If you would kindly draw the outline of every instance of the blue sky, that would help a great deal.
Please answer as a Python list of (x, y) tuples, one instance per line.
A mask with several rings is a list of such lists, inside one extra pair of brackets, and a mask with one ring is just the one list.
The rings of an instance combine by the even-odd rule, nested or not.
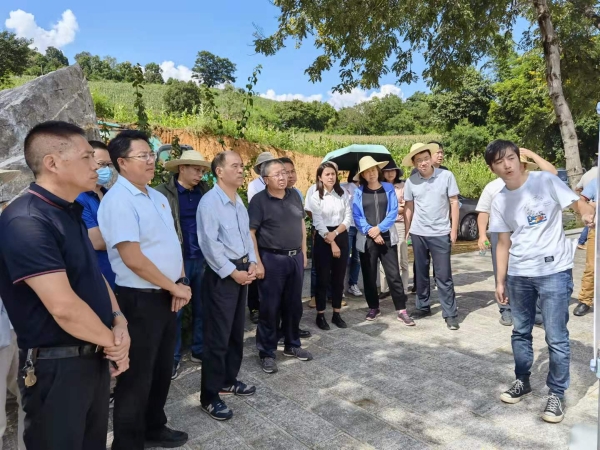
[[(151, 62), (161, 64), (167, 74), (182, 78), (188, 77), (198, 51), (205, 50), (230, 59), (237, 64), (237, 85), (243, 85), (257, 64), (262, 64), (263, 70), (257, 85), (257, 91), (272, 98), (289, 99), (289, 94), (327, 101), (337, 107), (350, 105), (374, 95), (390, 93), (407, 97), (418, 90), (428, 90), (422, 80), (410, 85), (394, 86), (394, 76), (383, 77), (380, 81), (382, 87), (378, 90), (366, 92), (358, 90), (342, 96), (329, 94), (331, 87), (338, 83), (338, 75), (336, 70), (325, 73), (321, 83), (313, 84), (303, 72), (319, 53), (309, 42), (305, 43), (301, 49), (295, 49), (293, 44), (270, 57), (255, 54), (252, 45), (254, 24), (258, 25), (268, 34), (276, 29), (278, 9), (267, 0), (172, 0), (168, 2), (152, 0), (105, 0), (101, 2), (75, 2), (71, 0), (1, 0), (0, 5), (0, 29), (8, 29), (24, 37), (33, 38), (39, 47), (53, 45), (60, 48), (72, 61), (75, 54), (85, 51), (102, 56), (110, 55), (118, 60), (144, 64)], [(423, 58), (416, 56), (412, 69), (420, 75), (424, 67)]]

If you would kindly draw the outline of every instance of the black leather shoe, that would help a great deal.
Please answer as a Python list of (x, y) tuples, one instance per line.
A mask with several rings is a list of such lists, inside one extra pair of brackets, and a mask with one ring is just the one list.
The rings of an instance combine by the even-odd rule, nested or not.
[(311, 337), (312, 335), (310, 331), (306, 330), (299, 329), (299, 337), (302, 339), (306, 339)]
[(334, 312), (332, 318), (332, 323), (336, 325), (339, 328), (347, 328), (347, 325), (343, 319), (342, 319), (340, 314)]
[(414, 319), (421, 319), (428, 316), (431, 316), (431, 310), (429, 309), (423, 310), (417, 309), (410, 313), (410, 317), (412, 317)]
[(320, 313), (322, 314), (317, 314), (316, 321), (317, 326), (321, 329), (326, 331), (331, 329), (325, 318), (324, 314)]
[(575, 308), (573, 314), (576, 316), (583, 316), (587, 314), (591, 309), (591, 307), (585, 304), (580, 302)]
[(188, 434), (184, 432), (173, 430), (165, 426), (164, 425), (161, 429), (146, 433), (144, 448), (152, 448), (156, 447), (163, 448), (176, 448), (185, 445), (188, 439)]
[(391, 294), (390, 290), (385, 292), (381, 292), (378, 297), (381, 301), (382, 300), (390, 296)]
[(258, 310), (254, 310), (250, 312), (250, 320), (253, 324), (257, 324), (259, 320), (259, 312)]

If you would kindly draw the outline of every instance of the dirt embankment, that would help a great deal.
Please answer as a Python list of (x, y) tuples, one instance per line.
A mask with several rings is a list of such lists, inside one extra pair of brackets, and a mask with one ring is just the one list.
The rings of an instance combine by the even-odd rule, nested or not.
[[(304, 194), (314, 181), (316, 176), (316, 170), (322, 159), (314, 156), (301, 154), (290, 151), (279, 149), (271, 146), (258, 144), (249, 142), (243, 139), (235, 140), (231, 138), (225, 137), (226, 147), (231, 149), (240, 154), (245, 164), (256, 159), (261, 152), (269, 151), (277, 157), (281, 157), (286, 156), (293, 160), (297, 171), (298, 180), (296, 185)], [(160, 128), (158, 127), (154, 129), (154, 134), (164, 143), (170, 143), (175, 135), (179, 136), (180, 144), (190, 145), (197, 151), (199, 151), (207, 160), (211, 161), (215, 155), (222, 151), (222, 147), (215, 136), (193, 133), (183, 130)], [(252, 173), (252, 178), (257, 178), (256, 174)]]

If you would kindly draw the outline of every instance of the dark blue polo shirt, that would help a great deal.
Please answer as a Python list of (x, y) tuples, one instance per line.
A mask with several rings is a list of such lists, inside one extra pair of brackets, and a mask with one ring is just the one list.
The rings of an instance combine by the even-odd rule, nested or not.
[(0, 216), (0, 294), (17, 335), (19, 348), (24, 348), (81, 345), (85, 343), (66, 332), (59, 326), (36, 294), (23, 280), (54, 272), (66, 272), (71, 288), (98, 316), (107, 327), (111, 327), (113, 321), (110, 297), (99, 267), (96, 255), (88, 236), (86, 227), (81, 218), (83, 208), (78, 202), (70, 203), (52, 194), (33, 182), (28, 192), (8, 206)]
[(183, 242), (182, 243), (184, 259), (198, 259), (203, 257), (198, 241), (196, 217), (196, 214), (202, 194), (199, 186), (195, 186), (192, 190), (185, 189), (176, 179), (175, 183), (178, 193), (180, 221)]
[[(93, 191), (81, 193), (77, 198), (76, 201), (82, 205), (83, 209), (82, 218), (88, 230), (94, 228), (99, 227), (97, 217), (100, 204), (100, 197)], [(115, 274), (112, 270), (106, 250), (96, 250), (97, 259), (102, 273), (113, 289), (115, 286)], [(105, 194), (108, 190), (101, 188), (102, 193)]]

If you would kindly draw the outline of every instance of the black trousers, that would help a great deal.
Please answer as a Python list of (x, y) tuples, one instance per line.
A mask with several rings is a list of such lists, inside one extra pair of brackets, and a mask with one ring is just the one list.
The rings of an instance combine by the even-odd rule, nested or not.
[[(328, 286), (331, 286), (332, 306), (335, 310), (341, 308), (344, 285), (344, 281), (349, 255), (349, 240), (347, 231), (343, 231), (334, 239), (340, 250), (341, 254), (339, 258), (334, 258), (330, 244), (327, 244), (321, 235), (317, 233), (314, 240), (314, 256), (313, 260), (316, 265), (317, 279), (316, 301), (317, 311), (324, 311), (326, 308), (326, 303)], [(328, 227), (331, 232), (335, 227)]]
[(162, 291), (158, 293), (147, 293), (134, 289), (116, 286), (115, 292), (120, 308), (127, 319), (131, 343), (129, 354), (130, 366), (128, 370), (119, 376), (114, 394), (113, 428), (114, 432), (113, 450), (143, 450), (146, 432), (161, 429), (167, 422), (164, 408), (170, 387), (176, 336), (176, 313), (171, 311), (172, 300), (170, 293)]
[(258, 281), (259, 294), (261, 299), (259, 313), (259, 320), (256, 336), (256, 343), (260, 358), (269, 357), (274, 358), (278, 340), (277, 331), (280, 314), (281, 316), (281, 326), (286, 347), (300, 347), (299, 326), (302, 315), (302, 286), (304, 267), (303, 255), (300, 250), (295, 256), (279, 255), (267, 251), (259, 250), (261, 259), (265, 270), (265, 278)]
[(377, 289), (378, 260), (381, 262), (396, 310), (402, 310), (406, 308), (407, 297), (404, 291), (404, 287), (401, 278), (396, 245), (392, 247), (390, 242), (386, 241), (384, 245), (377, 245), (374, 240), (367, 236), (365, 246), (365, 252), (359, 252), (366, 300), (370, 309), (379, 309), (379, 299)]
[[(236, 381), (242, 363), (245, 314), (245, 304), (248, 286), (242, 286), (229, 276), (223, 279), (207, 265), (202, 283), (203, 288), (204, 338), (204, 346), (202, 362), (201, 394), (200, 399), (202, 405), (207, 405), (217, 398), (221, 388), (233, 385)], [(237, 270), (246, 271), (249, 267), (248, 263), (236, 264)]]
[(247, 294), (247, 302), (249, 311), (251, 312), (256, 310), (257, 312), (260, 308), (260, 304), (258, 288), (258, 283), (253, 283), (248, 285)]
[[(24, 386), (23, 372), (20, 370), (18, 381), (23, 409), (25, 413), (24, 442), (28, 450), (105, 450), (109, 415), (108, 403), (110, 379), (108, 362), (101, 354), (92, 356), (45, 360), (38, 359), (35, 364), (36, 385), (29, 387)], [(27, 353), (25, 350), (19, 350), (19, 368), (24, 367)]]
[(442, 307), (442, 317), (444, 318), (457, 316), (457, 307), (453, 282), (451, 267), (451, 244), (450, 235), (429, 237), (412, 235), (412, 241), (416, 270), (415, 274), (417, 299), (416, 300), (416, 309), (427, 310), (430, 308), (429, 258), (429, 253), (431, 253), (439, 300)]

